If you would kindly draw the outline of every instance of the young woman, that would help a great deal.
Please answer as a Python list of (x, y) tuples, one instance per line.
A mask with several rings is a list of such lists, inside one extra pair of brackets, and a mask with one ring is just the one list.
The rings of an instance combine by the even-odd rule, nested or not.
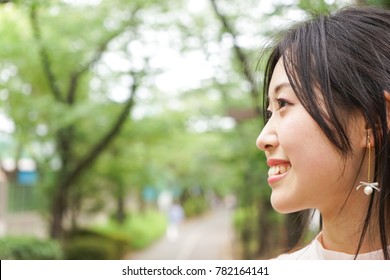
[(318, 16), (289, 30), (275, 45), (267, 62), (264, 91), (266, 123), (257, 140), (257, 147), (265, 152), (269, 169), (268, 182), (272, 189), (271, 202), (275, 210), (282, 213), (290, 213), (308, 209), (317, 209), (321, 215), (321, 231), (309, 245), (297, 251), (281, 255), (277, 259), (390, 259), (390, 66), (390, 11), (365, 7), (357, 8), (346, 8), (328, 16)]

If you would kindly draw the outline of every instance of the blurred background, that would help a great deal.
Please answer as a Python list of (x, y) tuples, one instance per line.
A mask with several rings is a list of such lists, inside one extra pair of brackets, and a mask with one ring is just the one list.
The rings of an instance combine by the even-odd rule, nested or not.
[(267, 171), (264, 156), (255, 146), (255, 141), (262, 128), (262, 63), (260, 53), (275, 32), (307, 17), (312, 13), (331, 11), (352, 4), (390, 7), (390, 1), (287, 0), (53, 0), (2, 1), (0, 7), (0, 259), (265, 259), (273, 257), (294, 244), (302, 228), (297, 214), (281, 215), (275, 213), (269, 203), (270, 190), (266, 183)]

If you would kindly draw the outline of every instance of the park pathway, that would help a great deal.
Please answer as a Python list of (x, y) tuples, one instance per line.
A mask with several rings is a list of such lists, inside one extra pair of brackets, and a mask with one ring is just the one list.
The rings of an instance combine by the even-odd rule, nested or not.
[(173, 241), (164, 236), (158, 241), (148, 248), (142, 251), (133, 252), (126, 257), (126, 259), (141, 260), (225, 260), (234, 259), (234, 238), (232, 224), (232, 211), (225, 208), (219, 208), (199, 218), (189, 219), (185, 221), (180, 225), (177, 239)]

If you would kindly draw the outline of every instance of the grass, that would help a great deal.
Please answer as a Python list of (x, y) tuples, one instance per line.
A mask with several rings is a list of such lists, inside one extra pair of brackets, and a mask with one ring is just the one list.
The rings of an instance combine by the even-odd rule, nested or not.
[(143, 213), (135, 214), (129, 217), (121, 224), (113, 220), (109, 221), (106, 225), (93, 227), (93, 230), (101, 234), (106, 235), (111, 235), (122, 236), (122, 238), (126, 238), (131, 248), (135, 250), (138, 250), (146, 247), (163, 235), (165, 233), (167, 222), (165, 215), (156, 211), (149, 210)]

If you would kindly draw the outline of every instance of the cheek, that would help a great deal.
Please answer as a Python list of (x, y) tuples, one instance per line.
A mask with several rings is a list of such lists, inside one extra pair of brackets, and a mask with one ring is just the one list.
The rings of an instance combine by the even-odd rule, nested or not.
[(282, 130), (284, 133), (280, 140), (284, 150), (292, 164), (293, 168), (298, 169), (308, 178), (320, 176), (322, 178), (336, 175), (335, 172), (343, 171), (340, 167), (341, 157), (335, 148), (313, 120), (309, 117), (292, 118), (287, 122), (285, 124), (285, 128)]
[(281, 126), (279, 130), (279, 139), (280, 143), (284, 149), (288, 149), (292, 151), (303, 153), (309, 153), (324, 152), (318, 149), (323, 147), (325, 140), (324, 136), (322, 132), (316, 124), (306, 112), (302, 112), (291, 116), (281, 123)]

